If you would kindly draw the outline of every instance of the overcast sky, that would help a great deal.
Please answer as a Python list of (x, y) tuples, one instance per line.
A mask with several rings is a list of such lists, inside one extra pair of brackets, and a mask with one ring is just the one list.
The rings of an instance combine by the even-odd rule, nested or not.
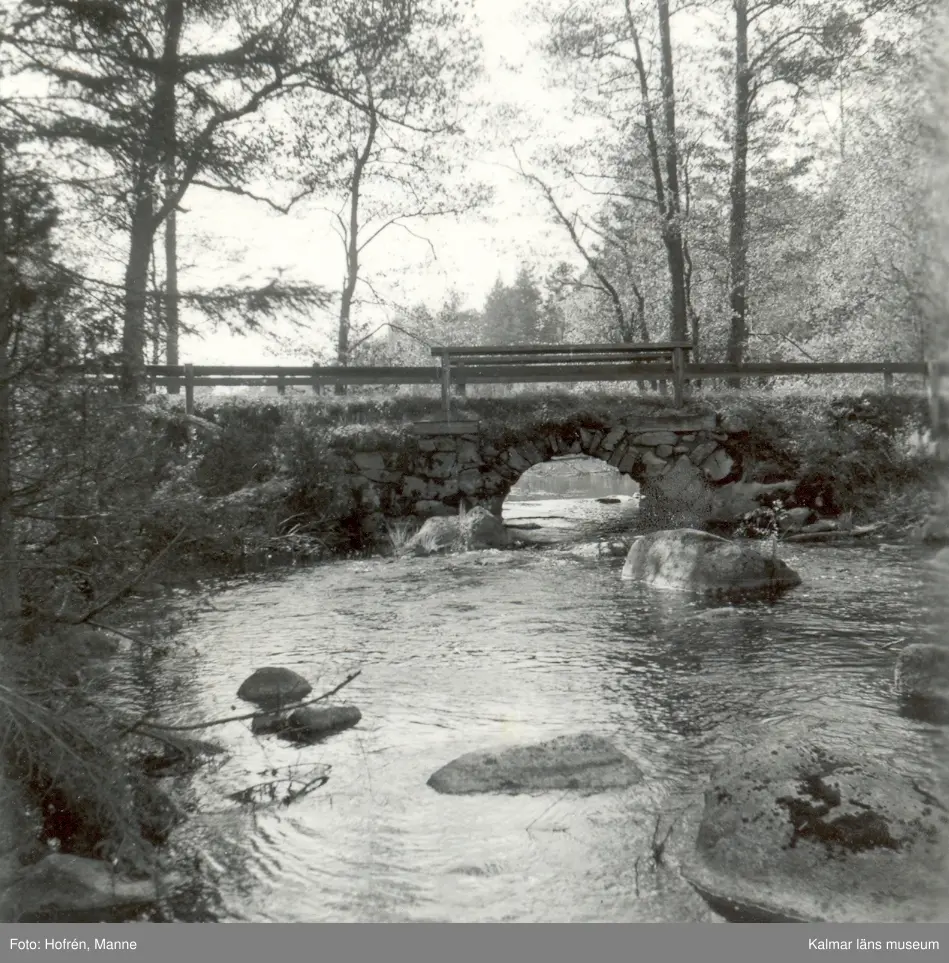
[[(364, 261), (366, 278), (382, 277), (379, 289), (409, 304), (423, 301), (435, 307), (453, 286), (463, 293), (471, 307), (479, 307), (498, 275), (510, 282), (524, 259), (545, 270), (561, 259), (577, 259), (566, 238), (548, 219), (543, 200), (506, 167), (515, 161), (509, 147), (498, 151), (475, 151), (471, 164), (472, 177), (490, 182), (497, 193), (489, 210), (460, 222), (437, 218), (411, 228), (432, 244), (392, 227), (368, 248)], [(253, 202), (194, 189), (188, 196), (188, 213), (178, 219), (183, 243), (188, 235), (214, 238), (215, 255), (201, 254), (201, 263), (184, 269), (183, 285), (208, 285), (243, 276), (264, 284), (282, 269), (284, 278), (316, 282), (338, 291), (344, 268), (340, 240), (331, 232), (329, 216), (312, 205), (283, 216)], [(530, 40), (538, 31), (526, 28), (522, 15), (527, 4), (501, 0), (474, 0), (481, 21), (486, 70), (484, 93), (494, 105), (508, 103), (528, 108), (533, 120), (554, 131), (566, 123), (566, 95), (553, 94), (544, 87), (542, 57), (531, 53)], [(182, 339), (181, 361), (211, 363), (293, 362), (297, 357), (273, 351), (264, 340), (223, 333)], [(313, 323), (313, 343), (327, 346), (335, 336), (332, 309)], [(394, 310), (363, 307), (362, 319), (375, 323), (396, 319)], [(230, 263), (228, 255), (240, 254), (236, 263)]]
[[(469, 307), (480, 308), (490, 287), (498, 277), (509, 283), (525, 260), (544, 273), (562, 259), (581, 264), (563, 229), (551, 221), (545, 199), (510, 168), (516, 161), (509, 143), (520, 140), (519, 155), (528, 159), (533, 144), (574, 141), (597, 143), (595, 121), (574, 115), (569, 94), (548, 85), (544, 57), (534, 49), (545, 28), (527, 22), (528, 0), (474, 0), (485, 55), (485, 78), (479, 92), (492, 108), (511, 107), (521, 112), (518, 121), (501, 130), (493, 149), (469, 144), (470, 177), (492, 184), (496, 198), (489, 209), (458, 222), (447, 218), (412, 223), (412, 230), (425, 241), (395, 227), (386, 231), (363, 253), (363, 274), (385, 296), (405, 306), (422, 302), (435, 309), (453, 287), (461, 291)], [(286, 217), (253, 202), (196, 188), (187, 195), (188, 213), (179, 218), (184, 262), (188, 262), (187, 238), (210, 237), (212, 253), (202, 252), (192, 268), (183, 263), (182, 287), (207, 286), (243, 278), (264, 285), (281, 271), (285, 279), (318, 283), (335, 292), (341, 288), (344, 266), (341, 242), (331, 229), (332, 216), (315, 204), (302, 204)], [(196, 363), (299, 363), (311, 360), (297, 354), (277, 353), (264, 339), (221, 333), (181, 340), (181, 360)], [(684, 102), (694, 94), (706, 103), (716, 87), (701, 65), (690, 65), (688, 58), (677, 58), (677, 98)], [(673, 46), (687, 37), (691, 50), (713, 39), (704, 15), (686, 10), (673, 20)], [(305, 336), (319, 351), (336, 343), (333, 308), (315, 317)], [(397, 308), (360, 305), (354, 308), (354, 322), (374, 325), (399, 319)], [(556, 188), (568, 211), (578, 195), (570, 199), (562, 182)]]

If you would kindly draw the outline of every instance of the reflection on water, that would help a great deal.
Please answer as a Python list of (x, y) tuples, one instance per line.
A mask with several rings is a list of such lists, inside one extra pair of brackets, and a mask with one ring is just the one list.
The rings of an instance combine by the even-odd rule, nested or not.
[[(630, 875), (636, 855), (647, 851), (655, 812), (673, 812), (696, 793), (713, 762), (781, 724), (820, 730), (823, 739), (860, 747), (899, 765), (926, 770), (932, 750), (928, 729), (896, 716), (890, 691), (891, 656), (877, 646), (909, 627), (905, 593), (913, 581), (900, 571), (869, 569), (861, 555), (814, 550), (793, 560), (809, 569), (813, 587), (773, 607), (757, 607), (726, 618), (703, 618), (702, 605), (669, 595), (652, 596), (618, 580), (615, 568), (542, 555), (443, 561), (351, 563), (233, 589), (217, 599), (218, 610), (183, 635), (192, 655), (178, 658), (161, 700), (174, 717), (195, 721), (232, 712), (236, 687), (253, 668), (267, 663), (292, 666), (326, 688), (356, 666), (364, 672), (345, 695), (363, 709), (363, 724), (319, 747), (298, 749), (255, 738), (239, 723), (220, 732), (232, 754), (222, 768), (202, 775), (194, 790), (198, 814), (186, 832), (203, 853), (204, 878), (218, 918), (291, 920), (392, 919), (696, 919), (706, 910), (672, 877), (641, 881), (638, 899)], [(429, 773), (458, 754), (484, 746), (540, 739), (581, 729), (601, 731), (634, 757), (649, 777), (641, 788), (587, 799), (535, 797), (461, 799), (439, 796), (424, 786)], [(286, 810), (248, 815), (222, 802), (223, 793), (252, 782), (264, 769), (310, 759), (333, 765), (332, 780), (322, 791)], [(836, 592), (841, 570), (849, 570), (863, 590)]]
[(615, 468), (598, 459), (584, 456), (569, 456), (552, 460), (533, 467), (522, 475), (507, 496), (506, 503), (555, 497), (563, 499), (592, 499), (612, 496), (638, 497), (639, 485), (629, 476), (621, 473)]
[[(260, 665), (288, 665), (325, 690), (359, 667), (363, 674), (336, 698), (361, 707), (362, 724), (319, 745), (301, 748), (252, 734), (245, 722), (215, 730), (229, 754), (190, 784), (193, 814), (177, 843), (190, 860), (199, 853), (195, 890), (175, 908), (180, 919), (304, 921), (638, 921), (702, 920), (715, 918), (670, 866), (655, 868), (647, 860), (658, 817), (666, 827), (700, 798), (709, 769), (726, 755), (781, 729), (877, 757), (895, 768), (928, 776), (942, 730), (899, 716), (891, 688), (895, 640), (937, 638), (941, 621), (931, 600), (942, 591), (938, 573), (910, 551), (797, 545), (783, 556), (804, 575), (805, 584), (779, 602), (730, 610), (619, 580), (620, 561), (583, 561), (555, 549), (473, 553), (448, 558), (352, 561), (232, 585), (177, 635), (177, 644), (152, 679), (147, 699), (168, 718), (192, 723), (235, 713), (238, 684)], [(467, 797), (440, 796), (425, 785), (431, 772), (463, 752), (583, 731), (605, 735), (639, 764), (647, 778), (636, 788), (586, 797), (570, 794)], [(247, 812), (224, 798), (274, 767), (312, 762), (332, 765), (329, 784), (289, 807)], [(689, 843), (674, 831), (670, 846)]]

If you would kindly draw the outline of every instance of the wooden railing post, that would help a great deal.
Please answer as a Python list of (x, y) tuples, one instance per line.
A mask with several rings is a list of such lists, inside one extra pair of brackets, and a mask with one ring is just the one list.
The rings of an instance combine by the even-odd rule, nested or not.
[(463, 396), (466, 396), (466, 383), (462, 380), (464, 372), (464, 369), (462, 365), (458, 365), (455, 369), (457, 373), (457, 378), (460, 380), (456, 380), (454, 385), (456, 394)]
[(315, 395), (320, 396), (322, 395), (322, 383), (320, 377), (320, 367), (317, 363), (313, 365), (312, 384), (312, 388)]
[(286, 388), (285, 377), (282, 373), (277, 375), (277, 391), (278, 395), (282, 396), (286, 394)]
[(928, 362), (926, 366), (927, 372), (927, 384), (929, 399), (930, 421), (931, 436), (936, 449), (936, 457), (945, 466), (949, 461), (949, 404), (942, 394), (943, 380), (942, 364), (938, 362)]
[(442, 352), (441, 358), (442, 362), (442, 398), (444, 413), (444, 417), (446, 422), (451, 420), (450, 413), (450, 394), (451, 378), (450, 359), (447, 350)]
[(194, 413), (194, 377), (192, 364), (185, 364), (185, 395), (186, 413), (190, 415)]
[(675, 347), (672, 354), (674, 403), (677, 408), (681, 408), (684, 402), (684, 370), (685, 366), (684, 353), (682, 347)]

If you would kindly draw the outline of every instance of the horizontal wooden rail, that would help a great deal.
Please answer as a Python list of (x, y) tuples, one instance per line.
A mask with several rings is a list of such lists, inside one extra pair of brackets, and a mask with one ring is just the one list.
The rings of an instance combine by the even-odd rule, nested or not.
[(669, 352), (675, 349), (690, 350), (692, 345), (688, 342), (671, 342), (647, 343), (584, 344), (485, 346), (432, 346), (431, 351), (433, 357), (441, 357), (447, 352), (453, 358), (468, 355), (480, 356), (484, 355), (535, 354), (568, 354), (613, 353), (634, 354), (641, 351), (658, 351)]
[[(405, 383), (426, 383), (439, 380), (441, 370), (436, 366), (364, 366), (354, 367), (332, 366), (269, 366), (181, 365), (177, 366), (159, 365), (145, 365), (146, 376), (185, 378), (189, 368), (194, 378), (219, 377), (229, 377), (233, 383), (237, 383), (236, 379), (247, 377), (278, 377), (304, 379), (311, 382), (315, 377), (328, 383), (335, 380), (341, 383), (372, 383), (371, 378), (400, 377), (419, 378), (425, 381)], [(108, 377), (118, 376), (120, 369), (116, 366), (73, 366), (65, 369), (69, 373), (93, 375), (98, 374)]]
[[(587, 345), (432, 348), (433, 355), (440, 356), (441, 364), (426, 366), (307, 366), (145, 365), (145, 375), (152, 383), (176, 391), (184, 386), (187, 411), (194, 411), (194, 388), (232, 386), (275, 387), (281, 395), (288, 388), (306, 388), (318, 391), (329, 385), (440, 385), (446, 421), (450, 421), (450, 394), (453, 386), (462, 392), (466, 384), (501, 383), (658, 382), (662, 391), (671, 380), (677, 405), (682, 403), (684, 387), (689, 381), (858, 374), (883, 375), (885, 390), (891, 389), (894, 375), (916, 375), (925, 377), (931, 393), (940, 394), (940, 386), (949, 375), (949, 362), (750, 362), (743, 365), (687, 362), (688, 343), (670, 342), (645, 345)], [(122, 369), (113, 364), (72, 367), (65, 370), (77, 375), (98, 377), (108, 384), (115, 384)]]
[(669, 352), (657, 350), (653, 351), (643, 351), (633, 355), (629, 353), (550, 354), (497, 356), (494, 355), (451, 357), (453, 368), (466, 367), (477, 364), (504, 365), (563, 364), (581, 364), (612, 362), (628, 364), (638, 360), (648, 360), (652, 358), (666, 358), (670, 356)]
[(706, 363), (687, 363), (684, 370), (685, 376), (691, 380), (703, 378), (738, 378), (791, 375), (796, 376), (838, 374), (908, 374), (926, 375), (927, 365), (921, 362), (791, 362), (766, 363), (750, 362), (743, 365)]
[(673, 372), (671, 363), (660, 364), (636, 363), (627, 361), (620, 364), (578, 364), (574, 363), (508, 366), (488, 364), (453, 366), (451, 370), (457, 381), (466, 383), (491, 382), (546, 382), (649, 380), (670, 378)]

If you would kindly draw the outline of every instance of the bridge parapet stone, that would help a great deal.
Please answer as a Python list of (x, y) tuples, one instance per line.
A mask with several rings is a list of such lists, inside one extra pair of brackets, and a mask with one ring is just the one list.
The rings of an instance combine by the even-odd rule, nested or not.
[(679, 442), (679, 436), (673, 431), (654, 431), (638, 433), (633, 436), (633, 443), (644, 446), (657, 447), (661, 445), (669, 446), (673, 446)]
[(715, 451), (718, 447), (718, 443), (714, 441), (702, 441), (690, 451), (690, 459), (695, 465), (699, 465)]
[(457, 453), (459, 464), (480, 464), (483, 459), (477, 445), (471, 441), (463, 440), (458, 442)]
[(477, 469), (471, 468), (463, 470), (459, 475), (458, 482), (458, 487), (460, 491), (467, 495), (473, 495), (482, 491), (484, 486), (484, 475)]
[(443, 502), (436, 500), (418, 500), (414, 506), (414, 514), (422, 518), (453, 515), (457, 513), (457, 508), (445, 505)]
[(368, 469), (373, 470), (386, 470), (386, 465), (383, 456), (377, 452), (358, 452), (352, 455), (352, 461), (356, 465), (357, 469), (364, 470)]
[(545, 453), (539, 450), (535, 444), (530, 442), (521, 445), (519, 449), (522, 456), (533, 465), (545, 461), (547, 457)]
[(717, 416), (713, 413), (702, 415), (680, 415), (673, 413), (666, 414), (658, 413), (643, 419), (627, 419), (623, 422), (623, 426), (637, 434), (656, 431), (665, 432), (671, 431), (683, 432), (715, 431), (718, 426)]
[(706, 475), (713, 481), (721, 481), (727, 477), (732, 471), (734, 467), (734, 462), (730, 455), (722, 448), (718, 448), (702, 461), (701, 466)]
[(620, 441), (626, 437), (627, 429), (622, 426), (618, 426), (611, 429), (606, 435), (601, 443), (602, 451), (612, 452)]
[(436, 452), (432, 457), (430, 464), (427, 469), (429, 476), (435, 479), (446, 479), (453, 476), (458, 471), (458, 460), (457, 453), (452, 451), (446, 452)]
[(424, 437), (419, 440), (418, 444), (420, 450), (424, 452), (445, 451), (452, 451), (456, 449), (456, 439), (452, 436), (436, 436), (434, 437)]
[(630, 445), (624, 440), (618, 443), (613, 450), (608, 460), (608, 464), (614, 467), (618, 467), (623, 460), (630, 449)]
[(632, 472), (636, 465), (642, 461), (642, 451), (631, 445), (626, 454), (617, 466), (617, 468), (620, 472), (628, 474)]
[(516, 448), (512, 448), (506, 455), (506, 463), (512, 468), (520, 472), (528, 470), (533, 465)]

